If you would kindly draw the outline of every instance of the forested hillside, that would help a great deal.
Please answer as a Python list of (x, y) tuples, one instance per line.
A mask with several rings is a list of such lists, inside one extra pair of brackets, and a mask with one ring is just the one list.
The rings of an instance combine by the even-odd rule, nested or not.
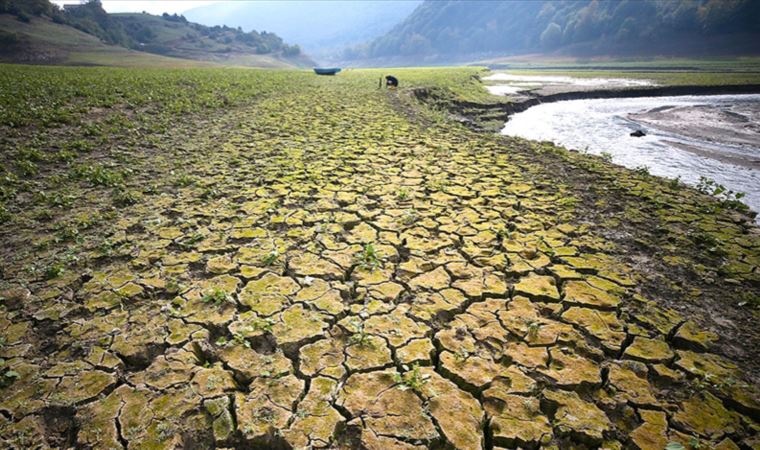
[(749, 0), (684, 0), (664, 1), (642, 0), (607, 1), (515, 1), (503, 2), (481, 1), (425, 1), (405, 20), (384, 36), (365, 45), (348, 50), (344, 55), (349, 59), (426, 56), (441, 59), (453, 59), (478, 55), (562, 51), (579, 54), (597, 54), (622, 53), (626, 54), (689, 53), (723, 53), (727, 51), (747, 53), (758, 52), (754, 37), (760, 36), (760, 2)]
[[(263, 56), (271, 60), (278, 59), (298, 65), (307, 65), (312, 62), (302, 55), (298, 45), (289, 45), (274, 33), (252, 31), (246, 32), (241, 29), (224, 26), (211, 27), (189, 22), (184, 16), (165, 14), (158, 16), (143, 13), (129, 14), (108, 14), (98, 0), (93, 0), (78, 7), (61, 10), (47, 0), (0, 0), (0, 13), (15, 16), (19, 24), (29, 24), (34, 21), (53, 22), (58, 25), (74, 28), (97, 38), (103, 43), (160, 55), (207, 61), (224, 62), (242, 65), (259, 65)], [(7, 26), (0, 26), (0, 37), (6, 46), (1, 53), (6, 56), (18, 54), (20, 60), (34, 62), (34, 55), (29, 55), (44, 36), (45, 31), (30, 34), (24, 26), (9, 26), (9, 21), (2, 21)], [(46, 50), (50, 50), (53, 39), (44, 39)], [(268, 61), (265, 65), (271, 66), (274, 61)]]

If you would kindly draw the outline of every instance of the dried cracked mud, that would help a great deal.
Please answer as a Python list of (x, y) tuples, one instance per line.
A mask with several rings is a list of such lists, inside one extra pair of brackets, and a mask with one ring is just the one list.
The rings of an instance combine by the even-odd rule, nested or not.
[[(0, 390), (0, 438), (5, 448), (164, 449), (182, 448), (297, 449), (550, 448), (663, 449), (671, 442), (687, 448), (760, 448), (758, 399), (755, 330), (722, 335), (725, 323), (697, 313), (719, 314), (720, 306), (699, 304), (698, 284), (708, 296), (730, 291), (758, 294), (760, 239), (750, 220), (731, 213), (696, 213), (706, 199), (694, 192), (677, 193), (672, 207), (637, 211), (625, 205), (589, 204), (585, 188), (555, 168), (560, 163), (574, 171), (583, 155), (545, 156), (541, 146), (478, 133), (434, 114), (408, 94), (348, 88), (338, 79), (307, 81), (251, 104), (191, 121), (164, 135), (164, 151), (147, 151), (137, 164), (134, 187), (157, 182), (159, 191), (116, 211), (103, 232), (113, 247), (106, 256), (84, 249), (78, 266), (55, 277), (31, 276), (17, 268), (31, 258), (24, 244), (42, 238), (21, 226), (4, 229), (4, 300), (0, 320), (5, 373), (14, 372)], [(655, 216), (660, 223), (722, 234), (726, 272), (717, 274), (702, 260), (703, 279), (677, 289), (665, 282), (697, 263), (674, 247), (665, 265), (632, 257), (623, 243), (638, 224), (648, 226)], [(626, 175), (600, 181), (645, 204), (652, 185), (665, 183), (615, 168)], [(163, 185), (161, 175), (172, 171), (179, 160), (194, 182)], [(589, 223), (591, 207), (621, 207), (627, 214)], [(90, 205), (61, 212), (68, 219), (93, 211)], [(692, 305), (679, 308), (676, 300), (692, 296)], [(749, 324), (758, 316), (747, 310)], [(92, 205), (100, 201), (92, 188)]]

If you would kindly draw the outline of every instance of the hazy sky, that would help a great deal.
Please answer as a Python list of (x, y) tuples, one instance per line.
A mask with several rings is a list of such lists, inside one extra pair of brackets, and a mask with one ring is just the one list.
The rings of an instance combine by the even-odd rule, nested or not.
[[(152, 14), (173, 13), (182, 13), (195, 7), (215, 3), (215, 0), (102, 0), (103, 8), (109, 12), (140, 12), (145, 11)], [(53, 3), (60, 5), (72, 3), (79, 3), (79, 0), (53, 0)]]

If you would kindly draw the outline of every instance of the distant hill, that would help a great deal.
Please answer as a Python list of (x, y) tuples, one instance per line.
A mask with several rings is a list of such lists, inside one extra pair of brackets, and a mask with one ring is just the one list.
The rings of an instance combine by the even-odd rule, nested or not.
[(122, 66), (187, 66), (191, 67), (211, 64), (201, 62), (167, 57), (128, 49), (120, 46), (105, 44), (98, 38), (69, 26), (53, 22), (51, 19), (39, 17), (27, 22), (19, 21), (15, 16), (8, 14), (0, 14), (0, 62), (13, 63), (63, 65), (99, 65)]
[(491, 56), (535, 52), (572, 54), (580, 56), (605, 55), (643, 55), (760, 54), (760, 2), (756, 0), (673, 0), (665, 1), (643, 0), (603, 1), (594, 0), (572, 1), (428, 1), (421, 5), (407, 18), (384, 35), (366, 44), (352, 48), (344, 53), (345, 59), (403, 63), (471, 61)]
[(252, 31), (245, 33), (241, 29), (224, 26), (210, 27), (190, 22), (182, 16), (172, 15), (157, 16), (148, 14), (110, 14), (112, 20), (119, 24), (132, 41), (131, 47), (146, 52), (188, 59), (206, 60), (224, 63), (234, 63), (245, 65), (246, 57), (267, 55), (291, 64), (302, 66), (312, 64), (311, 60), (302, 54), (298, 45), (286, 45), (281, 38), (273, 33)]
[[(189, 22), (182, 16), (165, 14), (161, 16), (146, 14), (107, 14), (97, 0), (62, 11), (47, 0), (0, 0), (0, 60), (7, 62), (53, 63), (64, 64), (95, 64), (131, 50), (131, 55), (148, 53), (168, 57), (235, 65), (263, 67), (281, 67), (306, 66), (314, 64), (296, 45), (288, 45), (274, 33), (244, 32), (240, 29), (223, 26), (210, 27)], [(171, 59), (165, 58), (160, 63), (168, 63)], [(110, 52), (112, 57), (102, 58)], [(140, 57), (145, 61), (151, 58)]]
[(209, 25), (219, 25), (240, 26), (244, 29), (270, 30), (289, 41), (299, 43), (309, 55), (323, 61), (329, 61), (335, 59), (345, 47), (361, 43), (383, 35), (408, 16), (422, 2), (418, 0), (387, 0), (381, 1), (266, 1), (244, 2), (229, 1), (196, 8), (186, 12), (185, 16), (190, 20)]

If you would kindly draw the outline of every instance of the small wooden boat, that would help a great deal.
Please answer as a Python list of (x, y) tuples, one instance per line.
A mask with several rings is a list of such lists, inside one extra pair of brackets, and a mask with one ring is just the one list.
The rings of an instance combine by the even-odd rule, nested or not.
[(314, 72), (318, 75), (334, 75), (341, 71), (341, 68), (313, 68)]

